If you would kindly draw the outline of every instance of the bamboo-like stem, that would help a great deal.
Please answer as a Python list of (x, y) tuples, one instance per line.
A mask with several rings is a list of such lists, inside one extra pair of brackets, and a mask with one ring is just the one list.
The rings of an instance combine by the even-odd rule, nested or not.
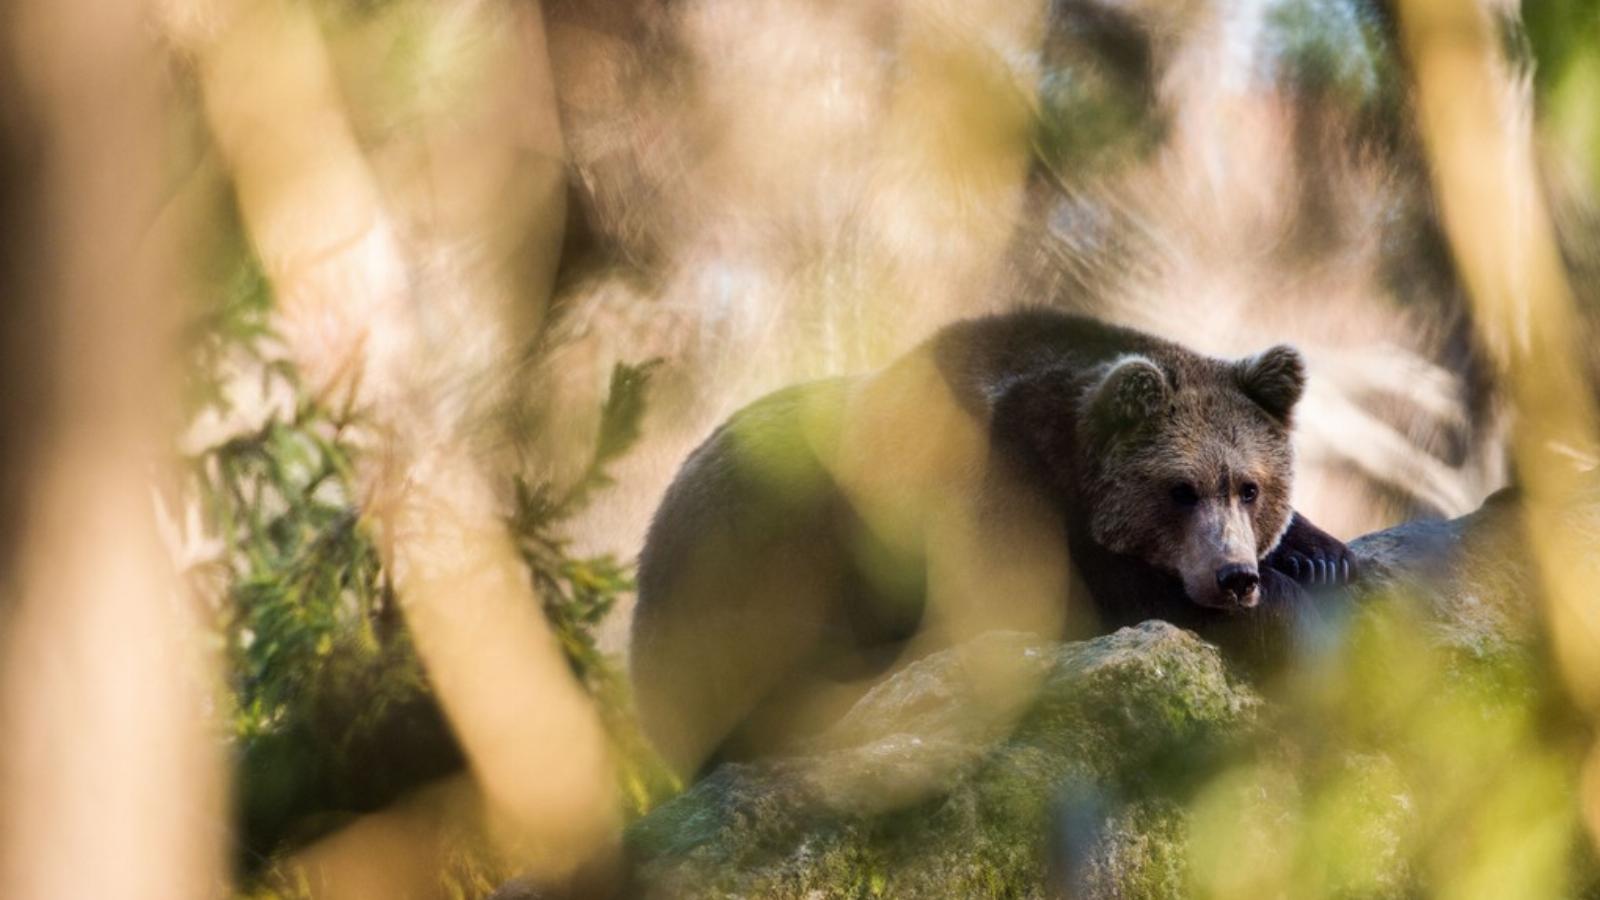
[[(1598, 548), (1583, 545), (1580, 532), (1567, 526), (1564, 514), (1569, 501), (1582, 490), (1584, 476), (1574, 459), (1593, 458), (1597, 435), (1595, 402), (1580, 368), (1578, 313), (1535, 166), (1528, 99), (1518, 95), (1500, 57), (1490, 11), (1485, 4), (1446, 0), (1412, 0), (1399, 4), (1401, 38), (1415, 82), (1419, 122), (1446, 231), (1484, 343), (1498, 365), (1515, 412), (1512, 450), (1517, 479), (1523, 491), (1526, 534), (1536, 565), (1549, 638), (1568, 689), (1591, 717), (1600, 716), (1600, 601), (1591, 558)], [(1591, 778), (1585, 809), (1591, 836), (1600, 838), (1600, 781)], [(1591, 753), (1590, 769), (1600, 764), (1599, 744)]]
[(39, 409), (7, 441), (32, 441), (19, 550), (0, 590), (0, 808), (0, 896), (22, 898), (198, 898), (224, 895), (224, 781), (217, 736), (207, 723), (218, 681), (201, 622), (158, 539), (152, 487), (169, 473), (168, 433), (177, 391), (172, 365), (179, 308), (171, 264), (176, 250), (152, 239), (162, 177), (162, 99), (159, 57), (146, 38), (141, 4), (40, 1), (15, 4), (1, 55), (17, 60), (18, 82), (0, 84), (8, 114), (26, 109), (27, 138), (37, 142), (36, 209), (0, 211), (0, 255), (9, 255), (26, 233), (36, 249), (20, 262), (33, 268), (29, 293), (0, 301), (48, 326), (30, 335), (30, 372), (4, 390), (38, 393)]
[[(440, 273), (417, 256), (436, 248), (395, 216), (389, 201), (403, 192), (381, 180), (351, 127), (320, 25), (304, 5), (246, 1), (232, 4), (199, 5), (177, 21), (190, 23), (208, 122), (234, 181), (247, 231), (273, 285), (290, 351), (310, 390), (333, 397), (351, 389), (378, 439), (357, 465), (366, 493), (362, 510), (382, 549), (415, 645), (482, 792), (501, 845), (518, 867), (552, 880), (605, 856), (614, 842), (618, 813), (606, 739), (597, 713), (567, 667), (504, 523), (495, 474), (477, 451), (471, 423), (455, 401), (464, 383), (492, 382), (527, 321), (469, 267)], [(540, 250), (552, 260), (560, 245), (560, 138), (537, 10), (501, 22), (517, 32), (510, 49), (534, 61), (522, 87), (536, 112), (503, 136), (531, 154), (534, 176), (551, 189), (530, 191), (534, 216), (546, 218)], [(551, 265), (543, 265), (532, 290), (547, 292)], [(449, 323), (443, 335), (428, 327), (442, 317)], [(471, 156), (434, 163), (472, 166)], [(506, 9), (483, 3), (473, 14)]]

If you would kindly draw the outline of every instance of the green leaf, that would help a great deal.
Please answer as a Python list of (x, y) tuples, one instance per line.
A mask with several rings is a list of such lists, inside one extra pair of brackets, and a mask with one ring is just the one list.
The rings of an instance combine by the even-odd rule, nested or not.
[(599, 436), (594, 462), (595, 467), (600, 468), (620, 457), (636, 443), (641, 433), (641, 426), (646, 407), (647, 391), (652, 372), (661, 363), (658, 359), (636, 365), (620, 363), (613, 368), (606, 400), (602, 408)]

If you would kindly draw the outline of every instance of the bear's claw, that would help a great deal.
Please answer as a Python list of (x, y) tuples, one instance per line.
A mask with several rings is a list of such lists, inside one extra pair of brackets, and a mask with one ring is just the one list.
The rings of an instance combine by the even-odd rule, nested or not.
[(1313, 586), (1330, 585), (1342, 585), (1350, 583), (1355, 579), (1356, 567), (1352, 556), (1346, 552), (1334, 558), (1320, 552), (1316, 555), (1308, 556), (1297, 552), (1275, 553), (1269, 564), (1300, 583)]
[(1266, 564), (1304, 585), (1313, 586), (1343, 586), (1354, 582), (1360, 575), (1355, 557), (1343, 543), (1305, 520), (1299, 513), (1295, 513), (1287, 530), (1276, 549), (1266, 558)]

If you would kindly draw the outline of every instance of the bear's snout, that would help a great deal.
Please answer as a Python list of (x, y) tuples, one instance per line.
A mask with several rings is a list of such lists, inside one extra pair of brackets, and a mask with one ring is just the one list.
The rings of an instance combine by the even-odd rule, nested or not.
[(1260, 581), (1259, 575), (1255, 567), (1237, 563), (1223, 566), (1216, 573), (1217, 585), (1224, 597), (1239, 606), (1247, 607), (1255, 605), (1256, 591)]

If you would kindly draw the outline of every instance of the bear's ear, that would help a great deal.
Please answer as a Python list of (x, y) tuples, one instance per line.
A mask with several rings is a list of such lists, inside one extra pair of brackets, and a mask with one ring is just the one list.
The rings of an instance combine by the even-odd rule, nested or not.
[(1163, 370), (1151, 359), (1138, 355), (1128, 355), (1117, 360), (1090, 392), (1086, 406), (1094, 424), (1109, 433), (1131, 428), (1160, 414), (1170, 403), (1170, 386)]
[(1294, 407), (1302, 396), (1306, 382), (1305, 365), (1299, 352), (1289, 345), (1278, 345), (1234, 364), (1234, 374), (1237, 384), (1244, 393), (1276, 419), (1288, 423)]

